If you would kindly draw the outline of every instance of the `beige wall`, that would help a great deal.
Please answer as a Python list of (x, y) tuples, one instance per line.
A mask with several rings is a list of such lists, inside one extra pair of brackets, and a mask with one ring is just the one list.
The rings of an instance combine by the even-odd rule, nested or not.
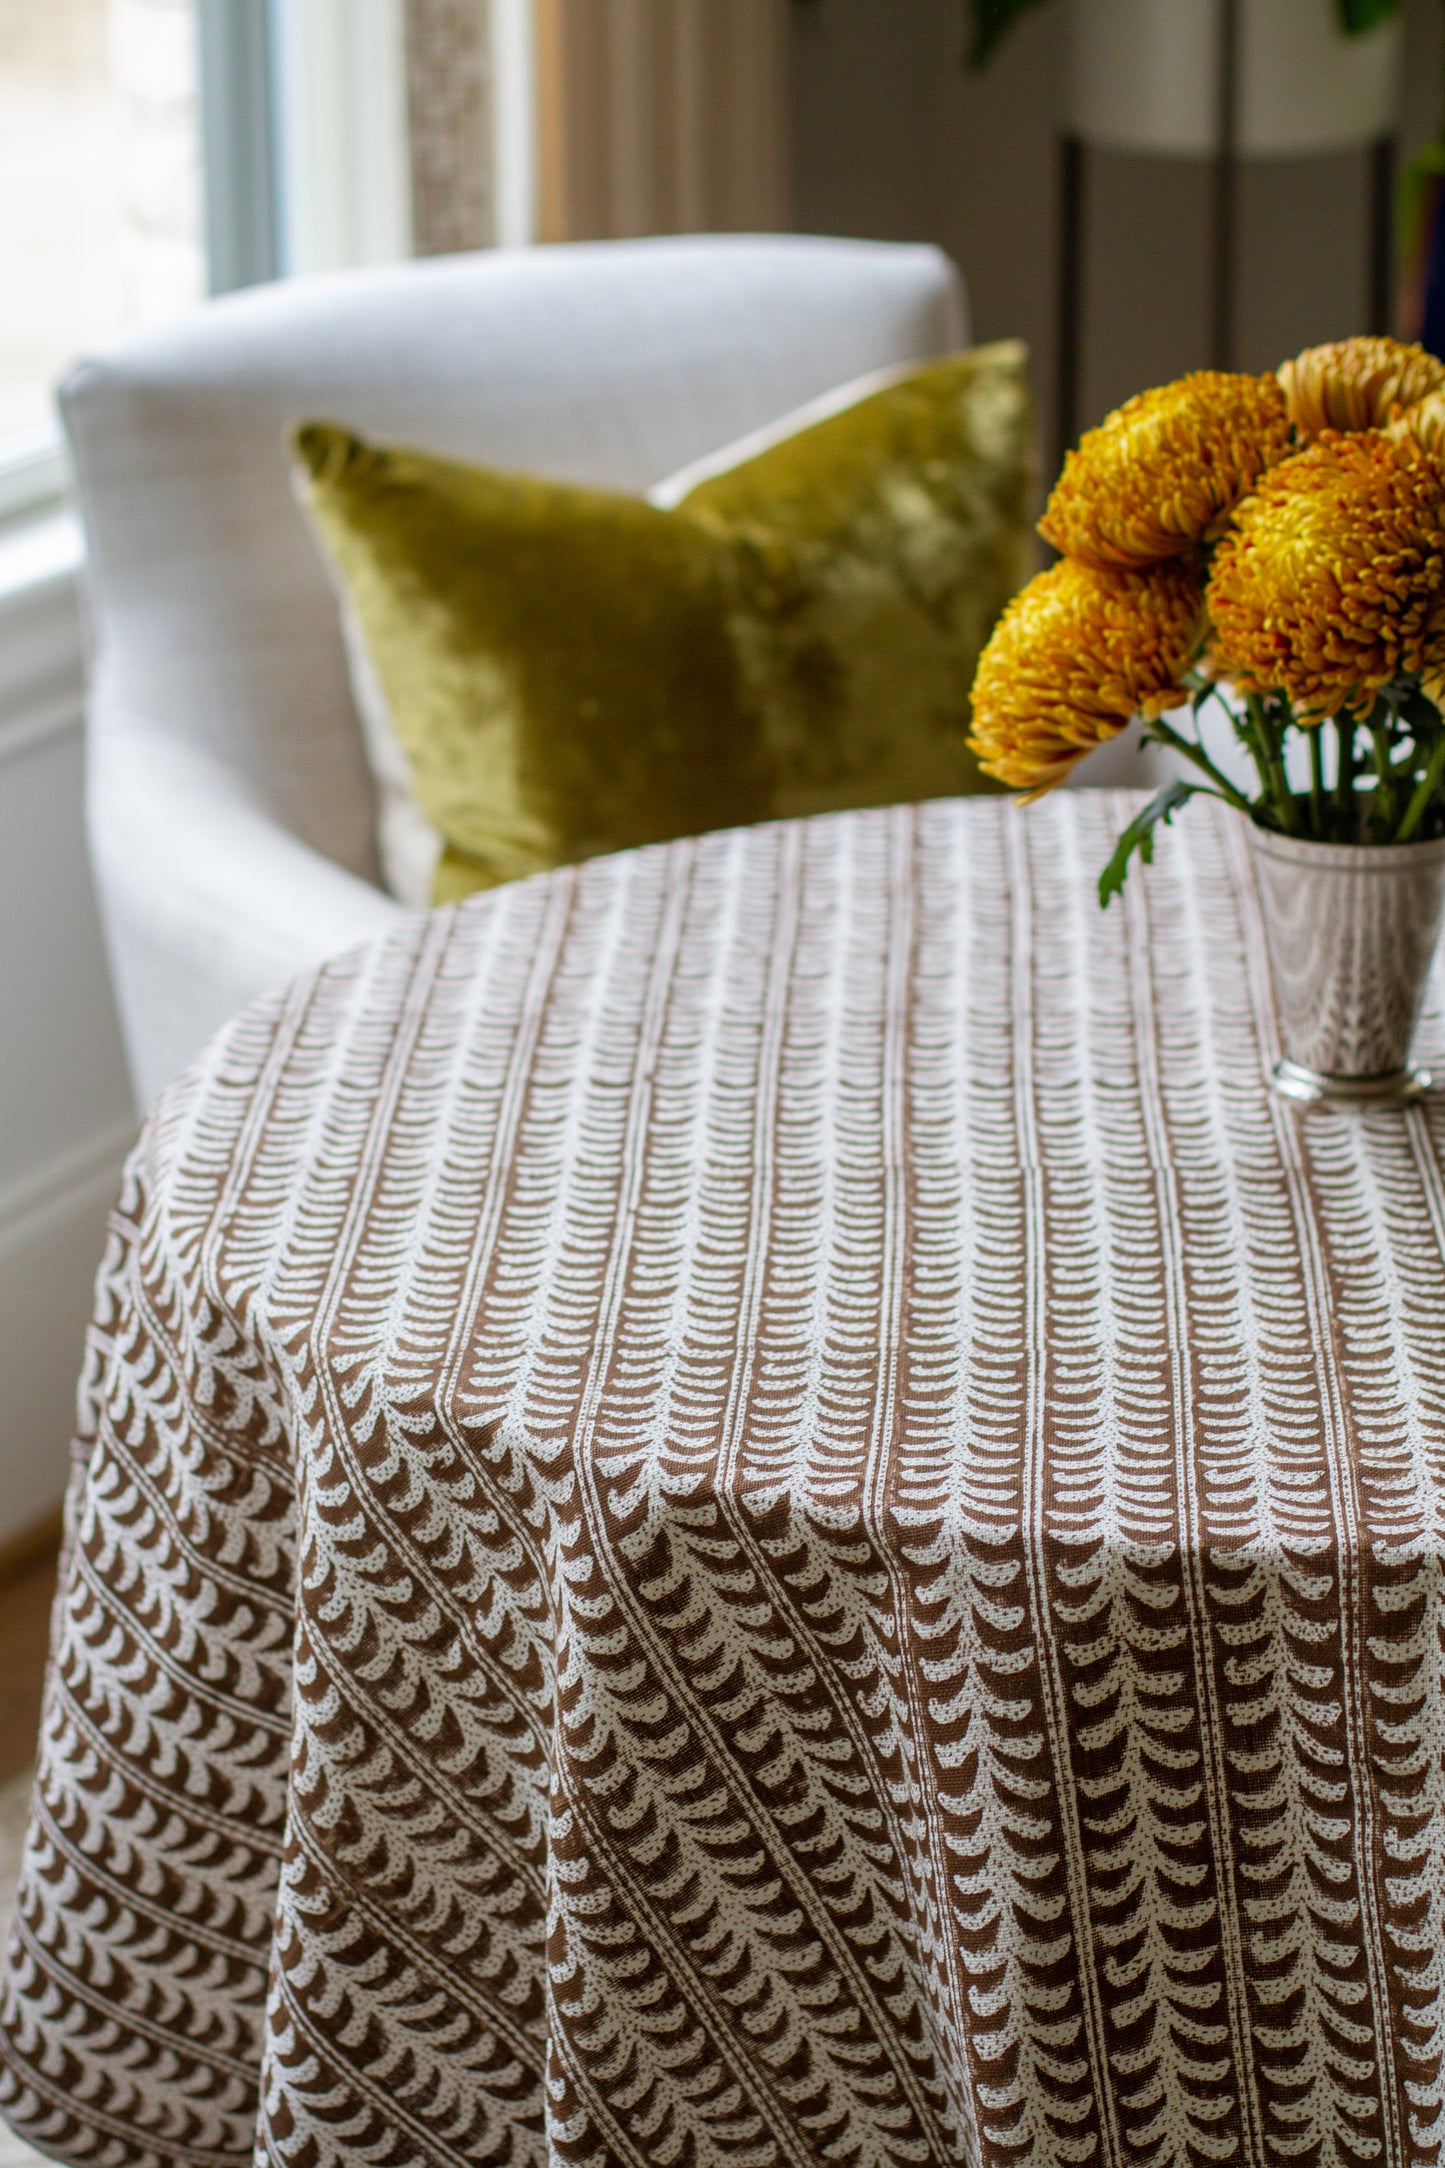
[[(1061, 11), (1057, 4), (1025, 19), (984, 74), (968, 75), (961, 66), (962, 0), (792, 0), (793, 216), (802, 230), (935, 240), (956, 256), (968, 276), (978, 336), (1022, 335), (1033, 349), (1041, 406), (1051, 416), (1053, 392), (1057, 125), (1062, 89)], [(1205, 301), (1207, 174), (1191, 164), (1098, 155), (1090, 163), (1092, 199), (1081, 416), (1088, 423), (1133, 390), (1207, 360)], [(1347, 156), (1255, 167), (1244, 176), (1240, 278), (1240, 365), (1263, 368), (1304, 343), (1364, 328), (1365, 160)], [(1418, 142), (1438, 124), (1441, 75), (1439, 0), (1408, 0), (1403, 122), (1408, 142)]]

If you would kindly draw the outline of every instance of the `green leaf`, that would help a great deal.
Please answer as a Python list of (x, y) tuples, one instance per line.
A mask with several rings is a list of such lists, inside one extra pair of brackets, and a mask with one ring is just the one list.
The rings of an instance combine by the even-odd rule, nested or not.
[(1152, 863), (1154, 830), (1160, 822), (1169, 823), (1175, 811), (1196, 793), (1210, 795), (1206, 787), (1175, 779), (1153, 798), (1121, 835), (1113, 855), (1100, 877), (1098, 887), (1100, 906), (1106, 907), (1114, 895), (1121, 893), (1131, 857), (1137, 852), (1143, 862)]
[[(1033, 8), (1043, 4), (1043, 0), (967, 0), (970, 25), (967, 58), (969, 68), (978, 69), (985, 64), (1019, 18)], [(1350, 36), (1365, 34), (1398, 13), (1401, 0), (1335, 0), (1341, 31)]]
[(1346, 35), (1359, 35), (1369, 31), (1398, 12), (1400, 0), (1337, 0), (1337, 9), (1341, 27)]
[[(984, 65), (1018, 18), (1040, 4), (1043, 0), (969, 0), (970, 33), (967, 51), (967, 63), (970, 68), (979, 69)], [(1355, 5), (1361, 4), (1361, 0), (1354, 0)]]

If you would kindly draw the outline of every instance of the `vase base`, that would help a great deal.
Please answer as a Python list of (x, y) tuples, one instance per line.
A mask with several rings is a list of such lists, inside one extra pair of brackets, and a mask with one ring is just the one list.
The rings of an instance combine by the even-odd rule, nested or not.
[(1413, 1066), (1376, 1076), (1350, 1076), (1318, 1072), (1285, 1056), (1275, 1066), (1270, 1079), (1275, 1093), (1297, 1104), (1323, 1104), (1344, 1107), (1388, 1107), (1410, 1104), (1432, 1089), (1435, 1078), (1428, 1068)]

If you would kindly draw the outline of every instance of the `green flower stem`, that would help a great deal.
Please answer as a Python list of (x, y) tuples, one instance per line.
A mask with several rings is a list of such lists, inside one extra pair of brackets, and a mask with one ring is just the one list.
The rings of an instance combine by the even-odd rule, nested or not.
[(1262, 773), (1266, 784), (1266, 799), (1285, 833), (1296, 834), (1299, 826), (1296, 805), (1288, 784), (1280, 745), (1264, 702), (1256, 695), (1248, 695), (1246, 706), (1261, 746), (1263, 757)]
[(1208, 776), (1216, 792), (1237, 809), (1247, 814), (1252, 812), (1250, 801), (1234, 787), (1209, 758), (1201, 745), (1186, 738), (1159, 718), (1148, 725), (1149, 735), (1158, 742), (1180, 753)]
[(1442, 730), (1433, 747), (1426, 767), (1414, 791), (1394, 839), (1398, 843), (1409, 842), (1414, 835), (1445, 777), (1445, 729)]
[(1380, 840), (1387, 840), (1389, 831), (1394, 827), (1395, 793), (1395, 779), (1390, 757), (1391, 749), (1389, 726), (1372, 719), (1370, 726), (1376, 782), (1372, 815), (1377, 826), (1384, 832)]
[(1323, 725), (1316, 722), (1308, 731), (1311, 768), (1310, 799), (1312, 833), (1316, 840), (1325, 840), (1325, 783), (1323, 749)]
[(1338, 750), (1337, 780), (1334, 790), (1340, 841), (1353, 841), (1356, 824), (1354, 780), (1354, 752), (1357, 723), (1353, 716), (1338, 714), (1334, 717)]
[(1257, 803), (1269, 807), (1273, 793), (1272, 777), (1265, 746), (1250, 714), (1232, 711), (1232, 720), (1236, 735), (1253, 761), (1260, 783), (1260, 798)]

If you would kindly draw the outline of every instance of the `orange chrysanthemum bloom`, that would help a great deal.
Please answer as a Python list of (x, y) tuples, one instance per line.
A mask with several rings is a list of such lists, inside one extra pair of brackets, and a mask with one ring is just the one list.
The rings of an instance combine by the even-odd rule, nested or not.
[(1327, 429), (1351, 432), (1383, 427), (1402, 409), (1408, 408), (1445, 386), (1445, 365), (1417, 344), (1407, 345), (1388, 337), (1360, 336), (1303, 350), (1294, 360), (1283, 363), (1277, 372), (1293, 424), (1301, 437), (1309, 440)]
[(1303, 719), (1360, 709), (1384, 683), (1400, 673), (1420, 673), (1432, 698), (1445, 656), (1445, 474), (1417, 443), (1373, 432), (1329, 433), (1263, 478), (1256, 493), (1240, 507), (1214, 561), (1206, 599), (1214, 630), (1212, 665), (1246, 691), (1285, 690)]
[(1008, 605), (983, 652), (974, 682), (971, 744), (986, 773), (1033, 798), (1060, 782), (1086, 753), (1117, 735), (1136, 714), (1155, 715), (1176, 702), (1201, 631), (1202, 583), (1193, 567), (1171, 563), (1136, 572), (1103, 571), (1067, 559), (1038, 576)]
[(1039, 530), (1062, 553), (1101, 566), (1138, 566), (1182, 555), (1219, 534), (1234, 504), (1251, 489), (1262, 472), (1290, 454), (1291, 439), (1283, 392), (1273, 377), (1199, 371), (1130, 399), (1068, 455)]

